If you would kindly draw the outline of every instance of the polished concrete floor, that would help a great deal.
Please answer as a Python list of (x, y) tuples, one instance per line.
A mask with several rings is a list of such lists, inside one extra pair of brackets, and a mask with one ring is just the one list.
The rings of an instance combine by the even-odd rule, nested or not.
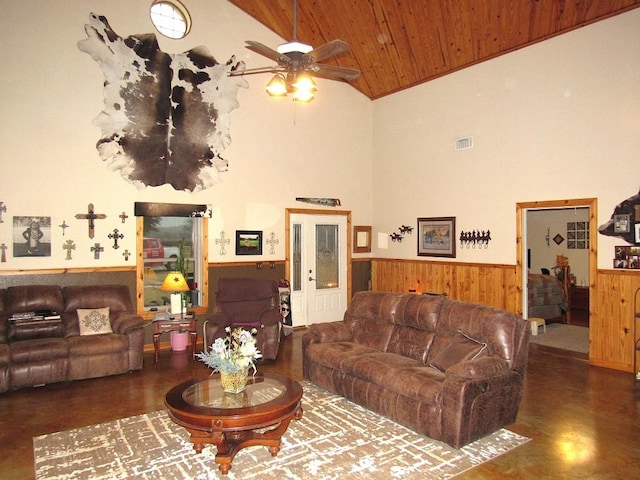
[[(640, 382), (634, 382), (632, 374), (590, 366), (582, 359), (570, 357), (548, 348), (531, 346), (524, 395), (517, 421), (507, 428), (532, 439), (526, 444), (492, 461), (479, 466), (456, 478), (473, 479), (623, 479), (640, 478)], [(158, 367), (154, 368), (152, 354), (146, 354), (144, 369), (139, 372), (106, 378), (43, 386), (0, 394), (0, 479), (33, 479), (32, 437), (39, 435), (112, 420), (164, 408), (164, 395), (174, 385), (192, 377), (206, 378), (210, 372), (199, 362), (193, 362), (188, 353), (163, 350)], [(277, 361), (260, 366), (259, 370), (284, 374), (298, 379), (302, 379), (301, 356), (301, 337), (304, 330), (298, 330), (283, 340)]]

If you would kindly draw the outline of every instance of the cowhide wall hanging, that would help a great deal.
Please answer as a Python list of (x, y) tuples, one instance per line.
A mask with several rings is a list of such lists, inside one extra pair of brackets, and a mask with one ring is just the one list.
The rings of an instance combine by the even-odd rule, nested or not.
[(140, 34), (122, 38), (113, 31), (105, 17), (91, 14), (90, 23), (84, 26), (88, 38), (78, 42), (78, 48), (92, 57), (100, 66), (104, 74), (104, 109), (93, 122), (101, 129), (101, 137), (97, 144), (99, 155), (110, 167), (139, 188), (169, 184), (176, 190), (198, 191), (208, 188), (220, 181), (220, 173), (227, 169), (228, 163), (220, 154), (230, 143), (230, 112), (238, 107), (237, 92), (240, 87), (248, 88), (247, 82), (240, 76), (228, 77), (228, 71), (245, 70), (244, 62), (235, 60), (235, 55), (225, 64), (219, 64), (205, 46), (200, 46), (180, 54), (168, 54), (160, 50), (155, 34)]

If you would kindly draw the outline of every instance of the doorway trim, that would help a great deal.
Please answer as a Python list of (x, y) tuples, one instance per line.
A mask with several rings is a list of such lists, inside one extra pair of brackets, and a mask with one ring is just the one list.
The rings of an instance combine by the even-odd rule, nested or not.
[(285, 208), (285, 279), (291, 282), (290, 274), (291, 260), (290, 256), (291, 240), (291, 227), (290, 218), (292, 214), (313, 215), (336, 215), (345, 216), (347, 221), (347, 226), (346, 239), (347, 243), (346, 247), (347, 257), (346, 261), (347, 287), (347, 305), (349, 304), (352, 294), (352, 256), (351, 251), (352, 247), (351, 232), (352, 228), (351, 219), (351, 211), (345, 210), (333, 210), (307, 209)]
[(593, 301), (597, 296), (597, 284), (596, 280), (597, 270), (597, 199), (593, 198), (547, 201), (525, 202), (516, 204), (517, 237), (516, 242), (517, 247), (516, 270), (516, 289), (518, 314), (522, 315), (524, 311), (523, 294), (526, 288), (524, 277), (526, 270), (523, 266), (523, 251), (525, 244), (524, 235), (526, 218), (525, 211), (532, 209), (550, 209), (580, 207), (589, 207), (589, 213), (589, 308), (590, 326), (592, 317), (597, 315), (597, 307)]

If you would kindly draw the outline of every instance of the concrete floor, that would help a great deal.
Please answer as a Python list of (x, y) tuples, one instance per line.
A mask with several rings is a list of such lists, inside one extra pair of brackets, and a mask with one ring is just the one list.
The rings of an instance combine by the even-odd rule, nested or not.
[[(457, 477), (463, 479), (623, 479), (640, 478), (640, 382), (634, 382), (632, 374), (591, 366), (582, 358), (574, 358), (548, 348), (531, 345), (524, 395), (517, 421), (508, 428), (533, 440), (513, 451)], [(0, 479), (26, 479), (34, 477), (32, 443), (34, 436), (108, 421), (164, 408), (164, 395), (171, 387), (192, 377), (206, 378), (210, 372), (201, 362), (193, 362), (189, 353), (162, 350), (158, 367), (154, 369), (152, 353), (145, 354), (143, 371), (100, 379), (50, 385), (0, 394)], [(305, 330), (298, 330), (283, 340), (277, 361), (260, 366), (259, 371), (279, 373), (302, 379), (301, 338)]]

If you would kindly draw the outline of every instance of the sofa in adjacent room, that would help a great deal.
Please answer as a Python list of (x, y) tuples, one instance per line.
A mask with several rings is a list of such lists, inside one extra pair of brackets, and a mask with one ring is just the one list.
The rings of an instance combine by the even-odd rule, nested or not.
[(514, 422), (520, 405), (528, 354), (529, 324), (518, 315), (486, 306), (452, 300), (439, 296), (377, 292), (357, 292), (341, 322), (311, 325), (310, 330), (303, 335), (303, 376), (316, 384), (427, 436), (459, 448)]
[(134, 313), (128, 287), (119, 285), (76, 286), (35, 285), (25, 285), (0, 289), (0, 392), (31, 386), (74, 380), (108, 376), (142, 369), (145, 335), (143, 318)]

